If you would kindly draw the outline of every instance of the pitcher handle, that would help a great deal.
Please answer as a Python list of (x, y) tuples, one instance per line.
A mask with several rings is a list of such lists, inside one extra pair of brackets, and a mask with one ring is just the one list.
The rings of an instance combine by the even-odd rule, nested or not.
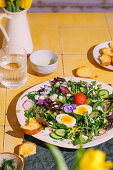
[(3, 34), (4, 35), (7, 42), (9, 41), (9, 37), (6, 31), (2, 25), (1, 22), (4, 17), (8, 18), (9, 19), (13, 18), (12, 17), (6, 14), (1, 14), (0, 17), (0, 28)]

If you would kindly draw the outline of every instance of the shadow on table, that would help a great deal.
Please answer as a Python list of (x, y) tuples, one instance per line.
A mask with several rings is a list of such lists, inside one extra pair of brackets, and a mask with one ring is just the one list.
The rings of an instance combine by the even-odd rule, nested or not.
[(1, 29), (0, 32), (0, 48), (2, 48), (3, 36)]
[(27, 71), (29, 74), (39, 76), (32, 70), (29, 57), (31, 56), (28, 56), (27, 61), (27, 66), (28, 64)]
[(92, 47), (88, 50), (87, 55), (87, 57), (90, 63), (96, 67), (97, 68), (99, 68), (106, 71), (113, 72), (113, 70), (109, 70), (105, 68), (100, 66), (95, 60), (93, 56), (93, 49), (94, 49), (96, 45)]
[(72, 69), (72, 74), (76, 77), (78, 77), (81, 78), (76, 74), (77, 68), (73, 70)]
[(0, 87), (2, 88), (6, 88), (1, 82), (0, 83)]
[[(23, 93), (23, 92), (27, 90), (26, 88), (25, 90), (24, 90), (15, 96), (10, 103), (6, 113), (7, 118), (8, 122), (12, 129), (5, 132), (7, 134), (13, 137), (20, 138), (22, 138), (23, 140), (24, 136), (24, 135), (20, 128), (20, 125), (17, 118), (16, 113), (16, 105), (19, 98)], [(18, 154), (18, 146), (16, 147), (14, 152), (17, 154)]]

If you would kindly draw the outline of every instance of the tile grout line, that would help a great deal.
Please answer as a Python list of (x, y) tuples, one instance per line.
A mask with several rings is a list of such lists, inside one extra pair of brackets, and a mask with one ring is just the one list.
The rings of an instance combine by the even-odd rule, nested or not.
[(58, 19), (59, 23), (58, 21), (59, 25), (59, 29), (60, 37), (61, 48), (61, 52), (62, 62), (62, 66), (63, 76), (64, 78), (64, 65), (63, 52), (63, 42), (62, 38), (61, 27), (60, 18), (60, 14), (58, 14), (58, 17), (59, 21)]
[(5, 102), (5, 108), (4, 121), (4, 128), (3, 141), (3, 151), (4, 153), (5, 140), (5, 124), (6, 112), (6, 104), (7, 100), (6, 102), (7, 96), (7, 87), (6, 89)]
[(87, 55), (87, 53), (63, 53), (60, 55)]
[(4, 123), (4, 127), (3, 131), (4, 129), (3, 134), (3, 152), (4, 152), (5, 140), (5, 125)]
[(61, 28), (66, 29), (70, 29), (68, 28), (74, 29), (78, 29), (83, 28), (81, 29), (85, 28), (83, 29), (91, 28), (89, 29), (102, 28), (106, 28), (106, 26), (61, 26)]
[[(61, 28), (63, 28), (63, 29), (70, 29), (70, 28), (72, 29), (73, 28), (73, 29), (80, 29), (80, 28), (94, 28), (95, 29), (95, 28), (106, 28), (106, 26), (60, 26)], [(54, 29), (54, 28), (59, 28), (59, 26), (38, 26), (37, 29), (40, 29), (40, 28), (45, 28), (45, 29)], [(59, 22), (59, 21), (58, 21)], [(59, 24), (59, 23), (58, 24)]]
[(105, 12), (104, 14), (106, 21), (109, 34), (110, 38), (110, 40), (112, 40), (112, 36), (110, 32), (110, 26), (108, 20), (108, 18)]

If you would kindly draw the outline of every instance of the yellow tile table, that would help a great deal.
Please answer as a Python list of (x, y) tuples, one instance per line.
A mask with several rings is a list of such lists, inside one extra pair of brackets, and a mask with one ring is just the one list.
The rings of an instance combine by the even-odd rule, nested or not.
[[(99, 66), (94, 60), (92, 56), (92, 50), (94, 47), (96, 45), (103, 42), (113, 40), (113, 14), (111, 13), (77, 13), (28, 13), (28, 19), (34, 46), (34, 50), (45, 49), (51, 50), (57, 53), (60, 57), (58, 66), (56, 71), (48, 76), (42, 77), (35, 75), (30, 66), (28, 57), (28, 78), (26, 83), (21, 87), (17, 89), (8, 89), (0, 86), (0, 152), (13, 152), (18, 153), (18, 147), (23, 141), (24, 135), (20, 130), (18, 121), (16, 117), (16, 110), (15, 112), (16, 103), (21, 94), (27, 89), (32, 86), (42, 82), (53, 78), (59, 76), (70, 77), (74, 76), (74, 70), (78, 67), (83, 65), (88, 66), (93, 78), (108, 84), (113, 84), (113, 71), (107, 70)], [(0, 31), (0, 41), (2, 38), (2, 34)], [(3, 21), (3, 22), (5, 26), (5, 21)], [(1, 47), (1, 41), (0, 42)]]

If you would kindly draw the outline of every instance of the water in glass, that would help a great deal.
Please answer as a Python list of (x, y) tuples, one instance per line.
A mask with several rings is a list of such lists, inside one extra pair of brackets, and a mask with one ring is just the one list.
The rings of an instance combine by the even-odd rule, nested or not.
[(27, 57), (23, 55), (19, 54), (7, 54), (7, 55), (0, 57), (0, 82), (5, 86), (9, 88), (16, 88), (20, 86), (26, 82), (27, 78)]

